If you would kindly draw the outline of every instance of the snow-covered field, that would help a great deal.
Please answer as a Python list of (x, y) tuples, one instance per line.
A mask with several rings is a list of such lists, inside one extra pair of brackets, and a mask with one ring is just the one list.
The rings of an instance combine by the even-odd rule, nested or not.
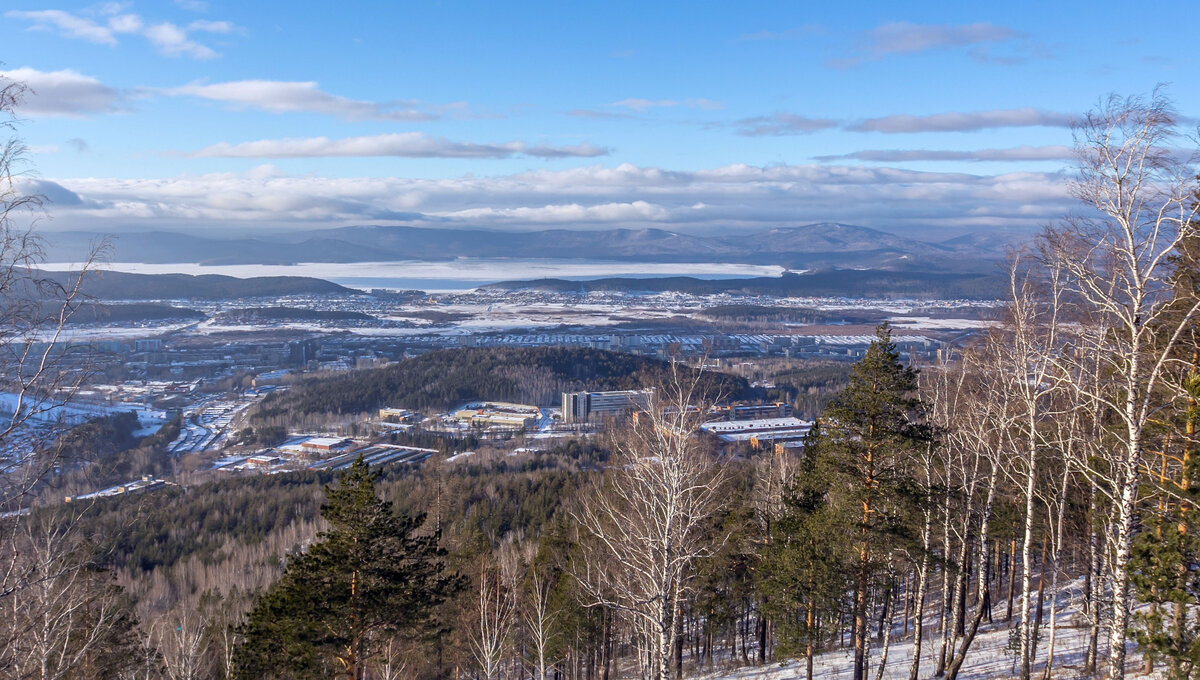
[(888, 319), (889, 323), (898, 329), (909, 330), (972, 330), (994, 326), (999, 322), (977, 319), (933, 318), (926, 316), (910, 316), (908, 317), (892, 317)]

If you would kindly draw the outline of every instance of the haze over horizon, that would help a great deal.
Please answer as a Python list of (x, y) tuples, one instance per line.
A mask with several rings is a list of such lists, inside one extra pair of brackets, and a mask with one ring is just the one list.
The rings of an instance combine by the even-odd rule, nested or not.
[(1107, 93), (1138, 94), (1164, 82), (1188, 126), (1200, 112), (1200, 74), (1192, 54), (1131, 36), (1160, 34), (1162, 17), (1186, 15), (1189, 5), (1173, 1), (1113, 22), (1112, 3), (1016, 4), (984, 9), (920, 3), (903, 6), (729, 6), (718, 4), (563, 6), (552, 4), (426, 3), (374, 8), (371, 15), (325, 4), (302, 3), (285, 12), (261, 5), (178, 0), (168, 3), (13, 3), (0, 15), (1, 75), (30, 85), (20, 129), (37, 172), (22, 182), (52, 201), (41, 229), (109, 231), (164, 229), (199, 235), (368, 224), (497, 229), (658, 228), (694, 234), (730, 233), (828, 221), (852, 224), (934, 240), (981, 232), (1030, 233), (1074, 208), (1064, 185), (1072, 163), (1070, 123)]

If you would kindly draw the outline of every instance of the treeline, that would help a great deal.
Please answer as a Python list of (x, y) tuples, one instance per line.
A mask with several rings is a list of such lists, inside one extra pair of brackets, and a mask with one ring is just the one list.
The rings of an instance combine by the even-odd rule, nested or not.
[[(361, 293), (322, 279), (285, 276), (241, 278), (221, 275), (155, 274), (136, 274), (104, 270), (92, 270), (83, 277), (82, 291), (88, 297), (101, 300), (229, 299), (308, 294), (322, 295), (329, 294), (347, 295)], [(46, 280), (64, 286), (73, 285), (75, 276), (68, 272), (47, 271), (36, 274)]]
[(827, 403), (846, 386), (850, 366), (846, 362), (828, 361), (807, 361), (801, 370), (786, 370), (777, 373), (771, 377), (776, 386), (776, 391), (766, 390), (769, 398), (774, 396), (783, 397), (791, 401), (798, 416), (810, 419), (814, 419), (822, 413)]
[(324, 321), (333, 320), (353, 320), (372, 321), (376, 318), (366, 313), (346, 310), (319, 310), (279, 306), (235, 309), (219, 313), (218, 318), (225, 321), (235, 321), (244, 323), (257, 321), (310, 320)]
[(580, 282), (560, 279), (544, 279), (498, 283), (490, 287), (506, 290), (539, 290), (562, 293), (603, 291), (610, 292), (678, 292), (699, 295), (731, 294), (785, 297), (842, 297), (995, 300), (1003, 284), (1003, 276), (987, 273), (952, 273), (843, 269), (831, 269), (800, 274), (786, 273), (779, 277), (760, 277), (736, 279), (707, 280), (688, 277), (639, 278), (606, 278)]
[(825, 324), (829, 323), (850, 324), (873, 324), (878, 322), (877, 316), (869, 316), (849, 312), (845, 310), (826, 310), (807, 308), (786, 307), (746, 304), (713, 306), (700, 312), (700, 316), (715, 319), (748, 322), (789, 322), (807, 324)]
[[(387, 407), (444, 410), (473, 400), (497, 400), (549, 405), (556, 404), (562, 391), (636, 389), (652, 384), (663, 375), (669, 364), (660, 360), (604, 350), (548, 347), (531, 348), (475, 348), (435, 351), (383, 368), (351, 372), (347, 375), (299, 383), (287, 391), (267, 397), (251, 417), (259, 423), (278, 416), (287, 419), (310, 413), (356, 414)], [(706, 388), (735, 397), (749, 393), (745, 381), (725, 374), (706, 373)]]
[(198, 310), (153, 303), (131, 303), (106, 305), (91, 303), (83, 303), (77, 307), (68, 321), (73, 324), (86, 323), (111, 323), (148, 321), (168, 319), (204, 319), (206, 315)]

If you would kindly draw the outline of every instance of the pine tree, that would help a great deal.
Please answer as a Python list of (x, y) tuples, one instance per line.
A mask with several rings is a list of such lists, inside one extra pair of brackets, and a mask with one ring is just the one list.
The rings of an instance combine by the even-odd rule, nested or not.
[(460, 578), (445, 573), (437, 535), (415, 535), (425, 517), (396, 516), (390, 502), (380, 499), (375, 493), (374, 476), (361, 458), (340, 477), (337, 488), (327, 488), (322, 514), (330, 526), (307, 551), (289, 560), (280, 579), (259, 599), (242, 629), (243, 639), (234, 658), (238, 678), (296, 678), (337, 677), (358, 680), (365, 677), (367, 666), (386, 636), (401, 633), (419, 634), (430, 629), (436, 607), (462, 586)]
[(832, 480), (827, 464), (833, 461), (821, 454), (822, 433), (818, 422), (805, 440), (804, 454), (792, 482), (783, 495), (783, 513), (774, 525), (774, 541), (768, 546), (761, 570), (762, 578), (759, 588), (767, 595), (768, 611), (777, 623), (780, 654), (804, 653), (807, 669), (806, 677), (812, 679), (814, 654), (836, 631), (836, 619), (851, 585), (848, 575), (852, 573), (852, 553), (844, 537), (853, 533), (853, 521), (830, 503), (828, 491)]
[(925, 406), (917, 394), (917, 370), (903, 365), (886, 321), (877, 328), (876, 339), (851, 370), (846, 388), (830, 403), (824, 414), (824, 433), (816, 453), (824, 460), (819, 464), (828, 471), (828, 502), (851, 521), (856, 544), (853, 557), (854, 680), (865, 680), (867, 672), (867, 641), (872, 581), (893, 548), (911, 538), (912, 520), (920, 497), (912, 470), (915, 450), (922, 448), (932, 435), (923, 421)]
[(1138, 535), (1133, 546), (1132, 562), (1135, 566), (1131, 579), (1139, 600), (1156, 606), (1135, 613), (1133, 634), (1144, 654), (1167, 661), (1169, 680), (1189, 680), (1200, 677), (1200, 621), (1188, 612), (1200, 599), (1200, 538), (1188, 531), (1180, 512), (1174, 511), (1146, 519), (1143, 532)]

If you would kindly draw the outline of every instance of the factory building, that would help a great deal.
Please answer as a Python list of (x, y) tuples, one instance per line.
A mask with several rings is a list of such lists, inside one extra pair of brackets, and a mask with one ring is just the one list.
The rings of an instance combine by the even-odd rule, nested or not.
[(563, 420), (568, 423), (580, 423), (616, 417), (634, 410), (644, 409), (648, 406), (652, 390), (629, 390), (623, 391), (585, 392), (562, 393), (562, 412)]
[(714, 421), (705, 423), (699, 428), (727, 442), (746, 442), (756, 449), (805, 439), (813, 423), (793, 417), (783, 417), (748, 420)]
[(535, 425), (541, 417), (541, 410), (535, 406), (502, 402), (483, 402), (469, 404), (454, 413), (454, 418), (473, 427), (480, 428), (524, 429)]

